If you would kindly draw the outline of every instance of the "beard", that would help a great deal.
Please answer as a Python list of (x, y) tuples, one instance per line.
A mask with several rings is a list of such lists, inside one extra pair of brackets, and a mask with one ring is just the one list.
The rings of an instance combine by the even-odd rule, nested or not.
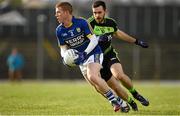
[(96, 22), (101, 23), (103, 23), (105, 15), (102, 16), (104, 17), (98, 17), (96, 18)]
[(99, 23), (103, 22), (103, 18), (97, 18), (97, 22)]

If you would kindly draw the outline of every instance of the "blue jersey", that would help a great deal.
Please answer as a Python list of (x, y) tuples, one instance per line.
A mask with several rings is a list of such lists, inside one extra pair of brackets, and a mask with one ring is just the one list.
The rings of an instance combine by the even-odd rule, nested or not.
[[(69, 27), (64, 27), (63, 24), (60, 24), (56, 29), (56, 34), (58, 41), (59, 46), (62, 45), (66, 45), (70, 48), (75, 49), (80, 52), (84, 52), (85, 48), (86, 49), (90, 42), (90, 40), (87, 36), (92, 34), (91, 30), (89, 26), (89, 25), (85, 19), (79, 18), (75, 18), (73, 15), (72, 21), (72, 25)], [(99, 46), (97, 46), (87, 55), (89, 56), (96, 53), (101, 53), (101, 50)]]
[(10, 55), (7, 60), (7, 63), (9, 67), (9, 70), (13, 71), (20, 70), (23, 68), (24, 64), (24, 60), (22, 56), (23, 55), (17, 54), (15, 55)]

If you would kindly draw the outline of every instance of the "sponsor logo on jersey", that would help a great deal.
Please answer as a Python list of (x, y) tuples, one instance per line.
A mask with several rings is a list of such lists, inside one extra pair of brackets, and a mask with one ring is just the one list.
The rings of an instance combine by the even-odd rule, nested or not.
[(66, 43), (70, 45), (72, 47), (76, 46), (83, 43), (85, 38), (83, 34), (82, 34), (78, 36), (68, 40), (66, 40)]
[(105, 34), (112, 33), (115, 31), (113, 27), (103, 26), (99, 26), (95, 25), (94, 29), (94, 33), (97, 35), (101, 35)]

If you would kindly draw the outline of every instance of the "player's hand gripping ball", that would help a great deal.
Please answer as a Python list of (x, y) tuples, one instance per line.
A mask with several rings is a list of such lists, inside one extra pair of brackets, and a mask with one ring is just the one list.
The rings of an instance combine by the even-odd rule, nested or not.
[(79, 57), (78, 53), (77, 55), (78, 51), (74, 49), (70, 49), (66, 50), (66, 51), (63, 59), (65, 64), (71, 67), (72, 67), (76, 66), (75, 61), (74, 63), (75, 59), (77, 59)]

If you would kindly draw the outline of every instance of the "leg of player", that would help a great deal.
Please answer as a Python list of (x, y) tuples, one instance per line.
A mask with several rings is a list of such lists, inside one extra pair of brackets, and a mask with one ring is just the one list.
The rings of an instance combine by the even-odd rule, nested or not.
[(119, 84), (117, 80), (112, 76), (107, 82), (107, 83), (117, 94), (117, 95), (121, 96), (122, 99), (126, 101), (128, 100), (128, 95), (125, 91)]
[(87, 77), (87, 75), (84, 75), (84, 77), (88, 83), (92, 85), (98, 93), (100, 93), (103, 97), (107, 98), (106, 97), (100, 90), (99, 91), (97, 87), (96, 89), (96, 87)]
[[(117, 100), (119, 101), (119, 104), (121, 105), (121, 111), (126, 113), (129, 112), (130, 109), (128, 105), (125, 101), (123, 101), (124, 99), (121, 99), (118, 95)], [(98, 88), (96, 88), (96, 86), (93, 87), (96, 89), (97, 92), (100, 93), (102, 96), (106, 98), (106, 96), (100, 90), (98, 90)], [(92, 85), (94, 85), (85, 77), (87, 81)], [(134, 109), (137, 109), (137, 106), (136, 103), (134, 102), (136, 106), (136, 108), (132, 107), (134, 111)], [(126, 99), (124, 95), (124, 98)], [(109, 85), (108, 83), (107, 84)], [(112, 88), (111, 89), (112, 89)], [(116, 93), (116, 92), (115, 93)], [(127, 98), (128, 99), (128, 98)], [(131, 98), (132, 99), (132, 98)], [(133, 101), (133, 100), (132, 100)]]
[[(107, 83), (109, 86), (109, 88), (110, 86), (112, 90), (113, 89), (115, 93), (119, 96), (128, 103), (129, 103), (129, 104), (132, 108), (134, 111), (138, 111), (138, 109), (137, 105), (134, 101), (127, 93), (115, 78), (112, 76), (107, 82)], [(118, 96), (118, 100), (120, 100), (120, 99)]]
[(109, 88), (110, 86), (113, 91), (114, 89), (114, 92), (118, 95), (117, 99), (118, 97), (118, 100), (120, 103), (122, 107), (121, 110), (123, 112), (129, 112), (130, 108), (128, 104), (125, 102), (123, 102), (123, 100), (128, 101), (128, 95), (127, 94), (121, 86), (119, 85), (117, 80), (112, 76), (107, 82), (107, 83), (109, 86)]
[(128, 89), (135, 99), (137, 99), (142, 105), (147, 106), (149, 105), (149, 101), (146, 99), (141, 95), (137, 92), (133, 86), (133, 85), (130, 79), (123, 71), (122, 67), (120, 63), (116, 63), (112, 65), (110, 69), (114, 77), (115, 77), (121, 81), (124, 86)]
[(100, 70), (102, 66), (98, 63), (89, 63), (87, 66), (87, 77), (88, 79), (95, 87), (96, 88), (102, 92), (100, 93), (103, 93), (110, 102), (113, 105), (114, 109), (115, 112), (119, 110), (120, 109), (120, 105), (117, 100), (117, 99), (113, 93), (110, 89), (106, 82), (100, 77)]

